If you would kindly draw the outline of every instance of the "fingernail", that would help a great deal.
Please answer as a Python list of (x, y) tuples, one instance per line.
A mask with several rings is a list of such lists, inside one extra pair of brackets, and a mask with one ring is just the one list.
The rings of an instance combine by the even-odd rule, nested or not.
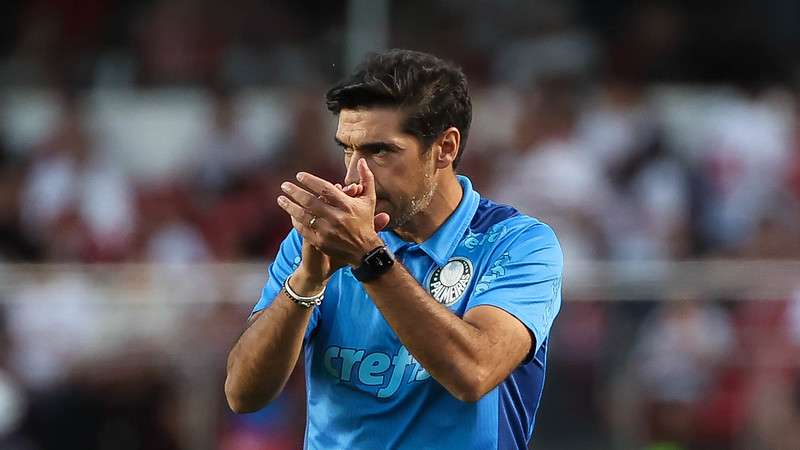
[(302, 172), (300, 172), (296, 174), (296, 178), (297, 180), (302, 182), (302, 178), (306, 175)]
[(288, 190), (289, 188), (289, 183), (287, 182), (285, 182), (281, 184), (281, 188), (284, 190)]
[(279, 196), (277, 199), (278, 204), (282, 206), (286, 204), (286, 198), (282, 196)]

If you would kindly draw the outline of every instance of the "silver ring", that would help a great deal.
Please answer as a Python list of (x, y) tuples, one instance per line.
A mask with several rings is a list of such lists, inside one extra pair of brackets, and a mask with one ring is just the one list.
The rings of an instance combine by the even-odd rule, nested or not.
[(310, 228), (314, 228), (315, 226), (316, 220), (317, 222), (317, 217), (313, 215), (308, 224), (308, 225)]

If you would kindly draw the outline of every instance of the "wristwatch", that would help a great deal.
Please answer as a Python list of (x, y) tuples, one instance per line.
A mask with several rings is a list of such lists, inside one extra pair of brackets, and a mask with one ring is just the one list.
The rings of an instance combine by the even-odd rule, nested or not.
[(367, 282), (375, 279), (390, 269), (395, 264), (395, 256), (387, 246), (379, 246), (368, 253), (363, 258), (361, 264), (357, 267), (352, 269), (352, 273), (356, 279), (362, 282)]

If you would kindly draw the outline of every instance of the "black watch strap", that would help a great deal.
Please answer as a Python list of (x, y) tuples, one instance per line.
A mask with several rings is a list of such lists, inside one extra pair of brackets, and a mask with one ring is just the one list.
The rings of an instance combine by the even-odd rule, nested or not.
[(389, 270), (394, 265), (395, 257), (389, 248), (385, 246), (381, 246), (374, 249), (364, 256), (360, 265), (352, 270), (354, 277), (361, 282), (365, 282), (373, 280)]

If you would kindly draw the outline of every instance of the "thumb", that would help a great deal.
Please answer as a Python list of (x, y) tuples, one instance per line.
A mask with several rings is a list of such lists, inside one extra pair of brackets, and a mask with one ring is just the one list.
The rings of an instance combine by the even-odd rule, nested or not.
[(358, 162), (357, 166), (360, 180), (359, 184), (363, 187), (363, 194), (370, 198), (375, 199), (376, 194), (375, 191), (374, 176), (372, 172), (369, 168), (367, 163), (365, 159), (361, 158)]
[(390, 216), (385, 212), (381, 212), (374, 216), (374, 228), (376, 232), (383, 230), (388, 224), (390, 220)]

